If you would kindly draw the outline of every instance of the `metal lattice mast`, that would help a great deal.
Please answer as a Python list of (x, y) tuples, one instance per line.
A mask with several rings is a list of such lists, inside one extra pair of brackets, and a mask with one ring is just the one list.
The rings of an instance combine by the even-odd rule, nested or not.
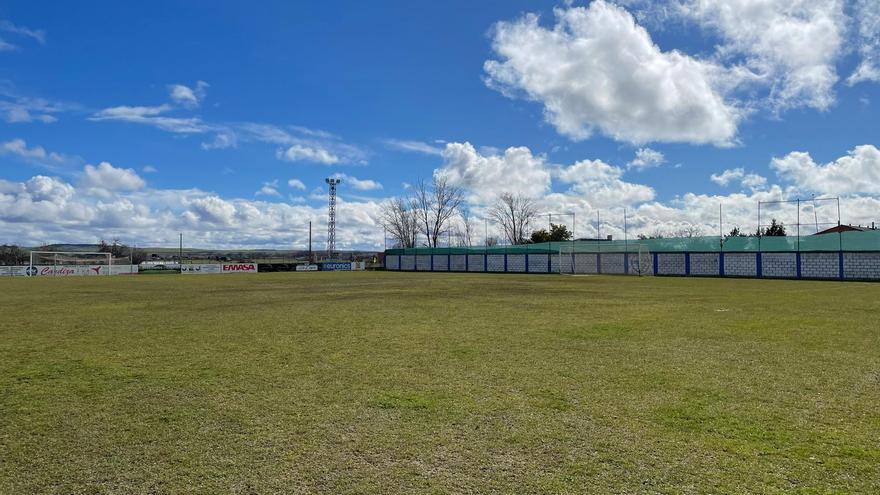
[(327, 244), (328, 256), (332, 257), (336, 249), (336, 195), (336, 186), (342, 182), (342, 180), (337, 178), (328, 178), (324, 180), (329, 186), (329, 198), (328, 221), (328, 227)]

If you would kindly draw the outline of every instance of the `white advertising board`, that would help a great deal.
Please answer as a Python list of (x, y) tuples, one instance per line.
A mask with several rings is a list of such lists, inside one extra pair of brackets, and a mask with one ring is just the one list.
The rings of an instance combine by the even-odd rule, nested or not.
[(239, 273), (258, 273), (257, 263), (229, 263), (227, 264), (185, 264), (181, 265), (181, 273), (186, 274), (206, 274)]
[(310, 265), (297, 265), (296, 267), (296, 271), (318, 271), (319, 268), (318, 265), (308, 264)]
[(133, 274), (139, 273), (137, 265), (55, 265), (53, 266), (0, 266), (0, 276), (29, 276), (52, 277), (87, 276), (104, 276), (108, 275), (108, 269), (110, 275)]

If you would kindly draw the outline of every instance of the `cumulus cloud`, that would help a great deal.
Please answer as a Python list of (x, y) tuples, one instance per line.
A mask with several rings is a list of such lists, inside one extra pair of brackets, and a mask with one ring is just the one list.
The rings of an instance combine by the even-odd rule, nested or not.
[(0, 156), (7, 155), (14, 155), (28, 162), (43, 164), (55, 164), (62, 163), (66, 160), (65, 156), (59, 153), (46, 151), (43, 147), (39, 146), (28, 147), (25, 140), (18, 138), (6, 142), (0, 143)]
[(847, 21), (841, 0), (686, 0), (680, 3), (681, 14), (716, 33), (724, 40), (718, 48), (719, 57), (743, 63), (756, 76), (755, 80), (770, 86), (769, 102), (775, 109), (810, 107), (822, 110), (829, 108), (835, 101), (833, 88), (838, 79), (835, 64), (842, 51)]
[(857, 37), (856, 41), (861, 60), (857, 68), (847, 79), (847, 84), (852, 85), (862, 82), (880, 82), (880, 4), (875, 0), (856, 0), (854, 7), (855, 16), (857, 24)]
[(487, 155), (479, 153), (471, 143), (448, 143), (442, 154), (443, 164), (438, 173), (446, 174), (452, 184), (467, 188), (473, 201), (482, 203), (489, 202), (502, 192), (507, 192), (536, 197), (548, 192), (551, 182), (551, 175), (542, 156), (535, 156), (527, 147), (511, 147), (501, 153)]
[(636, 152), (634, 159), (627, 163), (627, 168), (639, 170), (643, 170), (648, 168), (657, 167), (665, 162), (665, 156), (661, 152), (648, 148), (639, 148)]
[(288, 180), (287, 185), (288, 183), (288, 187), (296, 189), (305, 190), (306, 188), (305, 184), (300, 180), (298, 179), (293, 178)]
[(589, 203), (598, 207), (614, 207), (641, 203), (654, 199), (654, 192), (652, 188), (646, 185), (630, 183), (621, 179), (624, 172), (622, 168), (610, 165), (600, 160), (582, 160), (570, 166), (558, 169), (556, 175), (563, 182), (572, 184), (571, 191), (577, 196), (582, 197)]
[(147, 165), (142, 168), (142, 172), (145, 173), (157, 173), (158, 171), (156, 168), (150, 165)]
[(807, 152), (792, 152), (783, 157), (774, 158), (770, 165), (782, 179), (792, 182), (800, 190), (834, 195), (858, 193), (873, 194), (880, 194), (880, 150), (872, 145), (862, 145), (856, 147), (845, 156), (824, 164), (817, 164)]
[(733, 183), (738, 183), (742, 186), (753, 190), (762, 188), (768, 183), (765, 177), (752, 173), (746, 173), (743, 168), (726, 169), (720, 174), (712, 174), (709, 180), (717, 184), (725, 187)]
[(120, 191), (135, 191), (145, 186), (145, 181), (131, 168), (126, 169), (114, 167), (109, 162), (101, 162), (96, 166), (86, 165), (82, 174), (79, 185), (86, 194), (98, 196), (110, 196), (113, 192)]
[(279, 197), (282, 195), (277, 191), (278, 184), (278, 180), (268, 182), (264, 182), (261, 188), (257, 191), (255, 195), (260, 196), (270, 196)]
[[(770, 164), (778, 173), (781, 184), (767, 184), (754, 190), (745, 182), (750, 174), (736, 169), (729, 173), (728, 186), (739, 182), (746, 191), (715, 195), (687, 193), (658, 202), (650, 186), (623, 181), (624, 169), (599, 160), (581, 160), (568, 165), (553, 165), (523, 146), (484, 156), (468, 143), (449, 143), (444, 151), (444, 163), (435, 173), (451, 173), (469, 187), (474, 216), (482, 218), (493, 198), (481, 194), (491, 187), (495, 193), (508, 190), (510, 185), (521, 188), (512, 192), (532, 193), (542, 213), (565, 214), (553, 221), (569, 223), (569, 212), (577, 216), (576, 234), (581, 238), (599, 234), (596, 224), (597, 212), (601, 219), (601, 234), (623, 237), (623, 214), (626, 207), (630, 239), (640, 233), (667, 232), (697, 225), (706, 234), (718, 232), (718, 206), (723, 205), (725, 231), (736, 225), (749, 230), (755, 227), (756, 202), (797, 198), (799, 191), (827, 181), (835, 190), (864, 191), (840, 193), (844, 223), (871, 223), (880, 209), (875, 175), (878, 150), (871, 145), (859, 146), (845, 156), (821, 166), (799, 153), (791, 153)], [(310, 207), (305, 197), (290, 198), (291, 203), (253, 199), (230, 198), (196, 189), (150, 189), (136, 181), (124, 169), (98, 164), (75, 185), (56, 177), (38, 175), (22, 182), (0, 181), (0, 237), (29, 246), (43, 242), (92, 242), (103, 237), (123, 237), (141, 245), (176, 246), (178, 232), (185, 231), (188, 246), (229, 248), (306, 246), (309, 220), (319, 233), (326, 225), (326, 191), (318, 187), (314, 193), (319, 202)], [(345, 248), (379, 248), (382, 244), (380, 213), (381, 197), (374, 200), (348, 196), (342, 189), (339, 202), (339, 244)], [(768, 213), (789, 224), (795, 220), (797, 211), (782, 206)], [(845, 189), (834, 182), (841, 176), (857, 177), (864, 175), (864, 184)], [(518, 171), (522, 171), (541, 185), (533, 190), (518, 182)], [(94, 177), (100, 177), (99, 186), (115, 190), (97, 196), (91, 191), (96, 183)], [(498, 179), (487, 184), (479, 178), (482, 169)], [(829, 220), (820, 206), (819, 221)], [(266, 183), (277, 190), (277, 182)]]
[(326, 149), (306, 146), (300, 144), (296, 144), (284, 149), (278, 149), (275, 156), (279, 159), (292, 162), (301, 161), (314, 162), (329, 165), (338, 163), (341, 159)]
[(738, 123), (743, 116), (743, 111), (727, 100), (722, 91), (730, 75), (727, 70), (711, 61), (698, 59), (676, 51), (662, 51), (626, 10), (601, 0), (596, 0), (588, 6), (555, 10), (556, 24), (551, 28), (542, 27), (536, 14), (528, 14), (516, 21), (497, 23), (493, 36), (493, 49), (499, 59), (487, 61), (484, 65), (488, 85), (511, 97), (521, 94), (543, 104), (546, 118), (559, 132), (575, 140), (586, 139), (596, 130), (617, 140), (639, 143), (654, 141), (728, 145), (735, 141)]
[(179, 84), (169, 85), (169, 96), (174, 102), (187, 108), (197, 108), (205, 98), (209, 84), (200, 80), (193, 89), (185, 85)]

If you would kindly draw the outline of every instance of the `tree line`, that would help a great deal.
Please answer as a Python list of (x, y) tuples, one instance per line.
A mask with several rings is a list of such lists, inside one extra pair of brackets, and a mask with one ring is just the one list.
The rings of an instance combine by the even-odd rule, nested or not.
[[(465, 200), (463, 188), (452, 183), (447, 174), (435, 173), (430, 181), (420, 180), (410, 187), (407, 195), (391, 199), (381, 205), (381, 213), (383, 226), (397, 247), (410, 248), (422, 246), (434, 248), (444, 244), (451, 246), (470, 247), (477, 243), (479, 229)], [(535, 201), (524, 195), (505, 192), (500, 195), (487, 211), (488, 218), (499, 227), (504, 240), (511, 245), (534, 243), (567, 241), (572, 239), (572, 232), (564, 225), (550, 223), (549, 229), (531, 230), (539, 214)], [(649, 239), (671, 237), (696, 237), (704, 235), (701, 226), (689, 225), (670, 232), (656, 230), (650, 234), (639, 234), (638, 239)], [(726, 237), (759, 236), (786, 236), (785, 225), (774, 218), (769, 226), (760, 228), (753, 234), (747, 234), (735, 226)], [(499, 244), (501, 240), (486, 233), (485, 244), (491, 246)]]
[[(108, 242), (102, 239), (97, 246), (97, 252), (110, 253), (115, 258), (130, 258), (133, 264), (138, 264), (146, 260), (146, 254), (144, 250), (130, 247), (119, 241), (115, 240)], [(21, 247), (17, 245), (4, 244), (0, 246), (0, 265), (5, 266), (16, 266), (27, 265), (30, 261), (30, 250)], [(38, 251), (51, 251), (51, 246), (42, 245), (34, 250)]]
[[(453, 245), (453, 237), (457, 246), (470, 247), (477, 243), (478, 227), (464, 198), (464, 188), (452, 184), (446, 174), (435, 174), (430, 181), (421, 180), (411, 187), (409, 195), (391, 199), (382, 205), (381, 212), (383, 225), (398, 247), (411, 248), (420, 244), (427, 247), (439, 247), (445, 240), (447, 245)], [(571, 231), (564, 225), (551, 224), (549, 229), (532, 230), (531, 226), (539, 214), (535, 201), (523, 194), (502, 193), (488, 211), (488, 217), (499, 227), (504, 238), (509, 244), (521, 244), (570, 240), (572, 236)], [(499, 244), (499, 239), (487, 235), (483, 242), (490, 246)]]

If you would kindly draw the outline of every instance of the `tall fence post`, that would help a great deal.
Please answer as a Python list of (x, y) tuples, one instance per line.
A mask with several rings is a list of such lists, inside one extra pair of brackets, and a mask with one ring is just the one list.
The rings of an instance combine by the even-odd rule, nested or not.
[(762, 252), (758, 251), (756, 254), (756, 277), (758, 278), (762, 278), (763, 274), (762, 259)]

